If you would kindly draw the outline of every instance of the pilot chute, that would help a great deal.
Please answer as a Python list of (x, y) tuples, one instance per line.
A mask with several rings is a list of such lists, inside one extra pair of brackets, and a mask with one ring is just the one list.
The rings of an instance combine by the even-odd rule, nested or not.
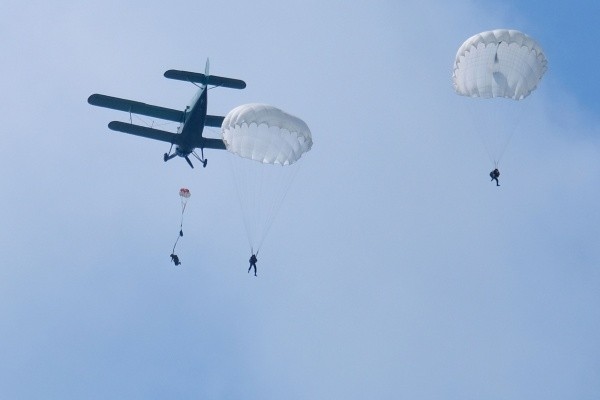
[(185, 188), (181, 188), (179, 192), (179, 195), (181, 199), (181, 200), (182, 216), (184, 212), (187, 204), (187, 202), (191, 195), (189, 189)]
[(222, 123), (221, 134), (227, 150), (238, 157), (231, 157), (232, 168), (249, 243), (253, 254), (259, 251), (280, 206), (298, 169), (296, 162), (311, 149), (313, 143), (310, 130), (304, 121), (270, 105), (253, 103), (239, 106), (229, 112)]
[(453, 68), (453, 83), (456, 93), (473, 99), (470, 105), (476, 129), (481, 135), (490, 157), (496, 165), (501, 157), (516, 128), (524, 109), (523, 101), (536, 89), (547, 68), (547, 60), (542, 49), (535, 40), (523, 33), (515, 30), (498, 29), (479, 33), (466, 40), (457, 52)]
[[(172, 258), (175, 254), (175, 249), (178, 243), (179, 239), (183, 236), (183, 232), (182, 228), (183, 224), (183, 218), (186, 207), (188, 201), (191, 196), (191, 192), (186, 188), (180, 188), (179, 193), (181, 204), (181, 213), (180, 226), (180, 230), (177, 236), (177, 238), (174, 244), (171, 256)], [(177, 266), (180, 262), (174, 260), (174, 261)]]

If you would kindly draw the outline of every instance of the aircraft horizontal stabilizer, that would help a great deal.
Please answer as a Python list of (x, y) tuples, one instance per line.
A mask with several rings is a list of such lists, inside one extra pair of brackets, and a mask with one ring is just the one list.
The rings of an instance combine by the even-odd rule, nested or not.
[(182, 122), (184, 118), (184, 112), (162, 107), (151, 105), (145, 103), (98, 94), (93, 94), (88, 99), (88, 104), (118, 110), (151, 117), (178, 122)]
[(168, 70), (163, 74), (166, 78), (197, 83), (204, 85), (211, 85), (236, 89), (243, 89), (246, 87), (246, 83), (242, 80), (212, 75), (206, 76), (205, 74), (185, 71), (177, 70)]
[(221, 127), (225, 117), (221, 116), (206, 115), (205, 124), (205, 126), (216, 127), (220, 128)]
[(174, 133), (156, 129), (118, 121), (113, 121), (109, 123), (108, 127), (112, 130), (135, 135), (174, 144), (178, 144), (180, 135)]
[(217, 149), (221, 150), (225, 150), (226, 148), (225, 144), (224, 144), (223, 140), (210, 138), (199, 137), (194, 143), (194, 147), (199, 148)]

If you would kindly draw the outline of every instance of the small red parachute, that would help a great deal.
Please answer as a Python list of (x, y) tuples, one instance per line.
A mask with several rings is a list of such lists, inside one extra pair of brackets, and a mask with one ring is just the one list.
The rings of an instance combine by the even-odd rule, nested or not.
[(191, 195), (190, 190), (186, 188), (181, 188), (179, 192), (179, 194), (182, 198), (186, 198), (186, 199), (190, 197)]
[(179, 194), (181, 198), (182, 212), (182, 219), (183, 217), (183, 213), (187, 204), (187, 202), (191, 195), (190, 190), (186, 188), (182, 188), (179, 190)]

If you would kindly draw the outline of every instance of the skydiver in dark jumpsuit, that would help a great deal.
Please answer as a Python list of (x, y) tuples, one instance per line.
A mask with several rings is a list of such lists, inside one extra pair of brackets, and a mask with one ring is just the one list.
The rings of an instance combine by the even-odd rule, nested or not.
[(496, 167), (494, 170), (490, 172), (491, 181), (496, 181), (497, 186), (500, 186), (498, 180), (500, 173), (498, 169)]
[(176, 266), (178, 266), (182, 263), (179, 260), (178, 256), (172, 253), (170, 256), (175, 265)]
[(257, 276), (257, 268), (256, 266), (257, 258), (255, 254), (252, 254), (252, 255), (249, 260), (250, 265), (248, 270), (248, 274), (253, 267), (254, 269), (254, 275)]

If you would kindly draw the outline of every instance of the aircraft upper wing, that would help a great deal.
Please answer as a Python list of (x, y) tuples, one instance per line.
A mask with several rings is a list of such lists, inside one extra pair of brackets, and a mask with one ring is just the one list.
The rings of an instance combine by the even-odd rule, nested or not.
[(185, 71), (177, 70), (169, 70), (164, 73), (165, 78), (198, 83), (205, 85), (211, 85), (224, 87), (238, 89), (243, 89), (246, 87), (246, 83), (242, 80), (212, 75), (206, 76), (205, 74)]
[(180, 135), (174, 133), (156, 129), (133, 124), (117, 121), (113, 121), (109, 123), (108, 127), (112, 130), (135, 135), (148, 138), (166, 142), (174, 144), (178, 144), (178, 140)]
[(178, 122), (182, 122), (184, 118), (184, 112), (172, 109), (151, 105), (141, 102), (135, 101), (99, 94), (93, 94), (88, 99), (88, 103), (92, 105), (124, 111), (156, 118)]

